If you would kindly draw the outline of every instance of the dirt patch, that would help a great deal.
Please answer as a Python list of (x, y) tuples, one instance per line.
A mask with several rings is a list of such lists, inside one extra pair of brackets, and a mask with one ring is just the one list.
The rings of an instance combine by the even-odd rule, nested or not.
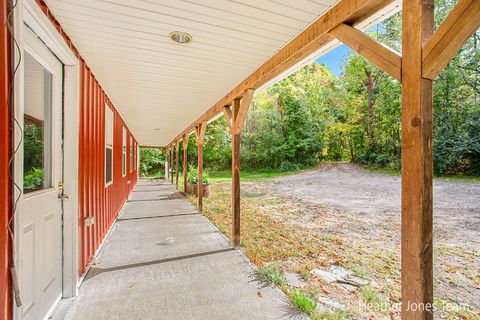
[[(322, 217), (323, 226), (316, 226), (312, 219), (308, 219), (307, 226), (311, 228), (326, 231), (356, 245), (365, 248), (378, 247), (378, 253), (386, 251), (393, 254), (397, 261), (400, 250), (401, 184), (401, 177), (370, 172), (349, 164), (323, 166), (318, 170), (307, 171), (301, 174), (286, 176), (262, 183), (274, 193), (293, 201), (301, 201), (311, 216)], [(466, 304), (480, 309), (480, 183), (475, 183), (435, 180), (433, 189), (434, 201), (434, 260), (435, 294), (436, 298), (452, 300), (459, 304)], [(318, 205), (317, 210), (311, 210), (312, 205)]]
[[(352, 319), (398, 319), (400, 314), (391, 307), (400, 302), (400, 202), (401, 192), (400, 177), (370, 172), (349, 164), (329, 164), (318, 169), (268, 180), (242, 183), (242, 244), (247, 255), (259, 266), (275, 264), (284, 272), (295, 272), (302, 275), (307, 284), (304, 290), (314, 295), (325, 295), (347, 306)], [(480, 183), (434, 181), (434, 287), (435, 301), (438, 307), (436, 318), (445, 319), (480, 319)], [(206, 202), (205, 213), (226, 235), (230, 237), (230, 183), (214, 184), (212, 198)], [(327, 269), (333, 265), (340, 265), (351, 270), (357, 275), (371, 280), (370, 285), (351, 291), (345, 290), (337, 284), (324, 282), (313, 276), (311, 270), (318, 268)], [(364, 309), (365, 302), (371, 303), (380, 309), (374, 311)]]

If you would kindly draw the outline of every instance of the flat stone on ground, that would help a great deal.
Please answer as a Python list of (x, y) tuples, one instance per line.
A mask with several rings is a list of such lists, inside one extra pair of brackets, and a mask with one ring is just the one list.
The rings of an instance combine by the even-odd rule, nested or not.
[(303, 280), (301, 275), (297, 273), (293, 273), (287, 272), (284, 274), (288, 284), (293, 287), (300, 288), (306, 285), (306, 284)]
[(320, 279), (328, 283), (332, 283), (342, 279), (341, 277), (331, 272), (326, 271), (319, 269), (315, 269), (311, 271)]
[(326, 307), (333, 310), (345, 310), (345, 305), (334, 300), (330, 298), (322, 296), (318, 296), (318, 301), (322, 304), (318, 306), (322, 309), (322, 307)]

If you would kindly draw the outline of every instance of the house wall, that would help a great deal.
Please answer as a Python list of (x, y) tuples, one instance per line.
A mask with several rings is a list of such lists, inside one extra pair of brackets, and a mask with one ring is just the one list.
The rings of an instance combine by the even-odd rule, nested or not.
[[(94, 256), (137, 181), (136, 171), (129, 172), (129, 159), (127, 151), (127, 175), (122, 178), (122, 126), (127, 129), (127, 150), (128, 150), (131, 135), (136, 145), (136, 140), (92, 72), (59, 23), (52, 14), (43, 0), (35, 0), (71, 49), (81, 63), (80, 96), (79, 149), (79, 219), (78, 223), (79, 229), (79, 276), (85, 273)], [(104, 179), (105, 169), (104, 162), (105, 158), (105, 103), (111, 108), (114, 114), (113, 183), (106, 188)], [(86, 219), (91, 217), (95, 220), (93, 225), (86, 224)]]
[[(129, 148), (130, 136), (133, 137), (134, 145), (139, 145), (120, 115), (73, 44), (42, 0), (37, 0), (38, 4), (61, 35), (81, 63), (79, 139), (79, 168), (78, 177), (79, 187), (79, 277), (85, 272), (92, 259), (137, 181), (137, 170), (135, 165), (131, 174), (129, 169), (130, 165)], [(7, 0), (0, 0), (0, 109), (0, 320), (7, 320), (12, 319), (12, 296), (9, 267), (11, 248), (11, 242), (8, 233), (7, 224), (10, 217), (12, 204), (11, 193), (12, 186), (8, 178), (8, 165), (11, 147), (10, 143), (11, 137), (7, 99), (11, 68), (11, 53), (12, 47), (6, 26), (7, 16)], [(104, 179), (105, 139), (105, 103), (113, 110), (114, 116), (114, 168), (113, 183), (106, 188)], [(127, 175), (122, 178), (122, 127), (127, 128)], [(85, 217), (94, 217), (95, 223), (90, 226), (86, 226)]]
[(7, 16), (7, 0), (0, 0), (0, 320), (6, 320), (11, 318), (11, 300), (10, 279), (9, 266), (10, 248), (11, 242), (8, 233), (7, 225), (11, 214), (11, 203), (10, 199), (11, 191), (11, 187), (8, 177), (8, 163), (10, 155), (9, 113), (8, 110), (8, 84), (10, 80), (10, 43), (6, 26)]
[[(130, 173), (129, 145), (132, 134), (84, 61), (81, 61), (81, 95), (79, 153), (79, 233), (80, 239), (79, 276), (85, 272), (92, 259), (137, 181), (136, 170)], [(113, 183), (105, 187), (105, 104), (112, 109), (114, 116), (113, 154)], [(127, 172), (125, 177), (122, 176), (122, 138), (123, 126), (127, 130)], [(95, 224), (88, 226), (85, 220), (93, 216)]]

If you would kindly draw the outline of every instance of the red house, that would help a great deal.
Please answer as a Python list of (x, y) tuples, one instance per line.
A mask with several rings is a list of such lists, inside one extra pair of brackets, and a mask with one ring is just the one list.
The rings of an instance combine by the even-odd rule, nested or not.
[[(426, 304), (433, 302), (432, 247), (432, 146), (432, 81), (480, 24), (479, 0), (461, 0), (435, 34), (433, 28), (433, 0), (402, 0), (383, 0), (247, 1), (249, 8), (239, 12), (230, 1), (219, 14), (216, 2), (200, 3), (160, 1), (147, 5), (147, 1), (120, 1), (0, 0), (0, 320), (44, 319), (61, 298), (75, 297), (78, 285), (137, 181), (139, 146), (167, 146), (170, 150), (185, 136), (223, 112), (229, 118), (232, 132), (238, 140), (242, 126), (234, 120), (245, 115), (240, 100), (297, 68), (307, 61), (343, 42), (389, 73), (403, 85), (402, 267), (402, 300)], [(384, 48), (361, 32), (398, 10), (403, 10), (403, 51), (401, 55)], [(187, 43), (193, 40), (189, 34), (176, 31), (177, 27), (198, 30), (200, 44), (189, 52), (178, 50), (180, 44), (163, 40)], [(234, 231), (240, 229), (239, 166), (234, 175)], [(403, 311), (402, 319), (430, 319), (434, 316), (428, 310)], [(239, 160), (239, 139), (232, 158)], [(164, 30), (155, 22), (161, 22), (168, 27)], [(235, 243), (240, 242), (239, 233), (234, 235)]]

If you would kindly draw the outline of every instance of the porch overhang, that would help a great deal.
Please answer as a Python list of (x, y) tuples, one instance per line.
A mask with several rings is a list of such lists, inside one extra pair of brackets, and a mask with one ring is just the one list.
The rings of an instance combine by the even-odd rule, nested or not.
[[(264, 3), (252, 1), (239, 2), (223, 1), (164, 1), (160, 2), (144, 0), (133, 6), (127, 0), (87, 0), (82, 2), (57, 0), (45, 0), (47, 5), (78, 49), (139, 141), (140, 146), (163, 146), (194, 130), (195, 125), (203, 121), (208, 121), (220, 115), (224, 105), (249, 88), (257, 89), (265, 87), (289, 74), (340, 44), (328, 31), (343, 22), (353, 25), (361, 30), (366, 30), (400, 10), (400, 1), (386, 0), (341, 2), (334, 0), (296, 1), (294, 6), (285, 1)], [(184, 45), (175, 44), (168, 36), (171, 31), (183, 31), (192, 35), (194, 42)]]

